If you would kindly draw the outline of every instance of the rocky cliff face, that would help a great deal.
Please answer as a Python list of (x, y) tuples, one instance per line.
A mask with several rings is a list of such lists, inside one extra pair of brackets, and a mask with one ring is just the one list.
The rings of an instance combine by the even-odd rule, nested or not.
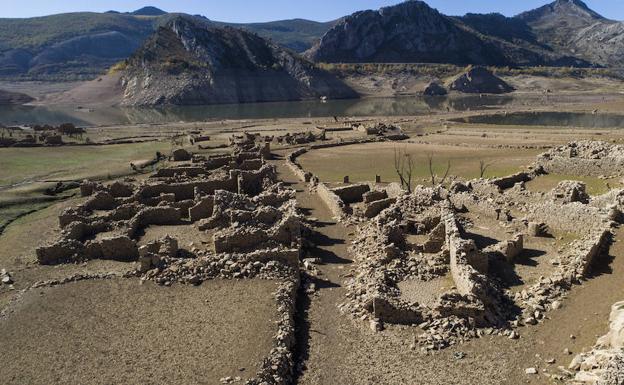
[(429, 62), (463, 64), (575, 66), (624, 66), (624, 24), (606, 19), (591, 10), (579, 0), (558, 0), (551, 4), (512, 18), (497, 14), (482, 15), (470, 14), (463, 17), (448, 17), (431, 8), (421, 1), (411, 0), (398, 5), (374, 11), (359, 12), (345, 18), (327, 33), (322, 38), (306, 55), (313, 60), (323, 62)]
[(523, 21), (530, 26), (537, 39), (540, 43), (564, 54), (581, 58), (595, 64), (611, 67), (620, 67), (624, 65), (624, 23), (607, 19), (588, 8), (586, 4), (579, 0), (558, 0), (552, 3), (532, 11), (518, 15), (516, 19)]
[(121, 76), (124, 91), (123, 105), (186, 105), (297, 100), (326, 96), (330, 98), (341, 98), (356, 97), (355, 92), (333, 76), (292, 53), (249, 32), (231, 28), (215, 28), (195, 18), (180, 16), (159, 29), (126, 63), (126, 68)]
[(381, 9), (377, 11), (368, 11), (358, 12), (343, 19), (321, 38), (319, 43), (307, 52), (307, 56), (315, 61), (328, 62), (441, 62), (459, 64), (475, 63), (504, 65), (509, 63), (496, 47), (484, 41), (471, 32), (461, 28), (451, 19), (441, 14), (420, 1), (407, 1), (398, 5)]

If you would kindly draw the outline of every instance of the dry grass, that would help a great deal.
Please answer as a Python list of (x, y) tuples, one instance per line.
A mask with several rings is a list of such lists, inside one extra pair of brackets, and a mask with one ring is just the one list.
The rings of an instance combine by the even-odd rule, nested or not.
[(434, 158), (434, 172), (442, 176), (449, 161), (451, 162), (450, 174), (463, 179), (471, 179), (479, 177), (479, 164), (481, 160), (491, 164), (486, 173), (485, 177), (496, 177), (508, 175), (520, 170), (533, 161), (540, 150), (500, 149), (418, 144), (375, 143), (369, 144), (331, 148), (313, 151), (299, 158), (301, 165), (307, 170), (319, 176), (322, 181), (329, 182), (341, 182), (344, 176), (348, 175), (352, 181), (375, 181), (375, 175), (380, 175), (383, 182), (398, 182), (399, 180), (394, 169), (394, 152), (395, 148), (404, 150), (413, 156), (416, 166), (414, 174), (420, 180), (429, 178), (427, 158), (430, 153)]

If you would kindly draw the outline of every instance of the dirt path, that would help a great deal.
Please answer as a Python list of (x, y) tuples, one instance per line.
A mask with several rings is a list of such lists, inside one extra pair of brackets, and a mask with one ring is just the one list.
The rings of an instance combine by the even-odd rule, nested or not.
[[(303, 212), (309, 217), (316, 218), (316, 228), (311, 240), (317, 246), (308, 252), (306, 258), (318, 258), (323, 262), (317, 266), (321, 273), (318, 277), (309, 277), (309, 282), (315, 286), (316, 292), (312, 294), (302, 291), (299, 298), (298, 341), (298, 349), (297, 354), (299, 363), (298, 384), (318, 384), (333, 383), (333, 374), (341, 363), (340, 358), (346, 356), (345, 344), (341, 343), (342, 335), (338, 327), (342, 320), (337, 306), (344, 297), (346, 292), (342, 285), (348, 266), (352, 261), (348, 255), (348, 229), (334, 220), (329, 210), (316, 193), (310, 192), (305, 183), (300, 182), (284, 162), (276, 162), (280, 179), (296, 190), (298, 203)], [(326, 358), (332, 356), (332, 361)]]

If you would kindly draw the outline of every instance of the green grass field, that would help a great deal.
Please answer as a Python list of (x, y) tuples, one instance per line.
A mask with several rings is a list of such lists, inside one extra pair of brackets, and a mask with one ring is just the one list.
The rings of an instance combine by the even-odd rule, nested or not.
[(6, 148), (0, 149), (0, 188), (25, 182), (43, 180), (77, 180), (85, 178), (93, 178), (98, 179), (127, 174), (131, 172), (129, 164), (154, 158), (156, 151), (166, 152), (170, 151), (170, 144), (165, 142), (148, 142), (148, 143), (101, 146), (77, 146), (30, 148)]

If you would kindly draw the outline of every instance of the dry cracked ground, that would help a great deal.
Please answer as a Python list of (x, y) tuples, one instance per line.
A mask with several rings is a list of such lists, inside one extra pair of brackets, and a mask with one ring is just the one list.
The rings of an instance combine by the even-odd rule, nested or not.
[[(430, 349), (420, 338), (429, 331), (422, 322), (398, 323), (376, 319), (376, 310), (364, 317), (344, 305), (352, 299), (353, 283), (368, 266), (356, 249), (374, 218), (339, 218), (320, 185), (332, 191), (380, 178), (382, 189), (399, 180), (393, 167), (397, 150), (412, 154), (415, 161), (414, 182), (430, 190), (428, 158), (435, 174), (444, 175), (447, 163), (452, 165), (444, 190), (484, 176), (489, 181), (524, 171), (540, 154), (573, 141), (601, 140), (614, 144), (624, 143), (624, 133), (607, 126), (557, 126), (527, 118), (527, 124), (475, 123), (460, 119), (493, 114), (491, 110), (443, 113), (433, 116), (364, 119), (367, 126), (381, 122), (400, 126), (410, 139), (396, 142), (352, 131), (326, 131), (326, 138), (272, 142), (272, 157), (255, 148), (229, 155), (240, 143), (228, 143), (231, 137), (249, 141), (243, 131), (261, 134), (251, 140), (311, 130), (312, 126), (334, 127), (333, 119), (301, 119), (206, 123), (203, 130), (211, 135), (212, 148), (185, 145), (200, 161), (170, 159), (127, 180), (111, 178), (90, 194), (65, 199), (12, 221), (0, 236), (0, 266), (4, 283), (0, 285), (0, 371), (4, 384), (145, 384), (217, 384), (224, 383), (275, 384), (546, 384), (571, 382), (576, 371), (567, 368), (579, 353), (594, 350), (598, 338), (608, 333), (612, 305), (624, 299), (624, 232), (613, 226), (610, 246), (594, 259), (580, 281), (558, 294), (556, 307), (550, 301), (534, 325), (511, 325), (478, 328), (480, 336)], [(530, 200), (536, 197), (547, 207), (562, 180), (582, 181), (582, 190), (597, 207), (622, 187), (623, 170), (610, 168), (599, 175), (577, 175), (562, 171), (533, 176), (521, 186), (493, 190), (485, 181), (448, 199), (469, 203), (452, 215), (480, 251), (511, 238), (521, 221), (519, 202), (528, 207), (525, 215), (532, 216)], [(513, 266), (490, 264), (501, 291), (512, 298), (557, 271), (561, 251), (583, 237), (582, 231), (560, 230), (551, 223), (553, 238), (526, 237), (523, 248), (532, 252), (519, 255)], [(72, 224), (59, 225), (59, 216), (71, 209), (105, 201), (104, 206), (73, 214), (96, 234), (80, 237), (71, 252), (53, 260), (42, 259), (39, 249), (84, 228)], [(452, 273), (444, 270), (436, 280), (405, 279), (398, 284), (400, 297), (433, 306), (440, 294), (453, 289)], [(624, 103), (616, 98), (607, 102), (592, 100), (545, 107), (575, 113), (616, 114)], [(514, 219), (507, 223), (493, 218), (493, 212), (463, 200), (471, 193), (508, 208)], [(107, 241), (122, 239), (133, 258), (105, 258)], [(188, 213), (165, 221), (141, 213), (140, 228), (125, 239), (130, 224), (141, 212)], [(298, 155), (296, 163), (313, 177), (312, 184), (291, 165), (290, 154), (303, 147), (308, 151)], [(127, 183), (132, 193), (115, 196), (111, 183)], [(409, 234), (407, 244), (415, 245), (428, 239), (426, 234)], [(95, 230), (103, 218), (115, 218), (115, 226)], [(191, 132), (198, 126), (180, 123), (172, 132)], [(101, 179), (97, 174), (78, 173), (80, 178)], [(479, 163), (489, 164), (485, 175), (480, 175)], [(386, 255), (386, 245), (381, 243), (375, 252)], [(127, 162), (147, 156), (130, 153)], [(169, 144), (154, 144), (150, 149), (167, 149)], [(523, 111), (530, 108), (521, 103), (511, 108)], [(175, 253), (171, 253), (169, 239), (175, 239)], [(311, 148), (328, 142), (335, 147)], [(386, 269), (385, 261), (371, 269)], [(221, 166), (205, 165), (226, 159)], [(396, 250), (411, 257), (412, 250)], [(292, 252), (300, 256), (293, 265)]]

